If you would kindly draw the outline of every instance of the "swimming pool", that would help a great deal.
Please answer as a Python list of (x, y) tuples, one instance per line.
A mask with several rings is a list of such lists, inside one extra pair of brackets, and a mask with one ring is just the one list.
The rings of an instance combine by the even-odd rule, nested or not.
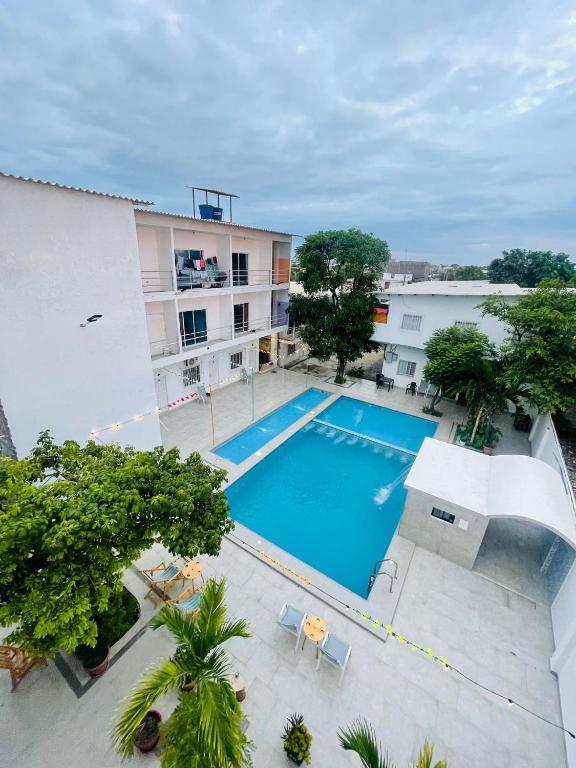
[(310, 388), (270, 414), (254, 423), (251, 427), (244, 430), (234, 437), (215, 448), (212, 452), (234, 463), (239, 464), (326, 399), (330, 397), (330, 393), (314, 388)]
[(384, 557), (402, 514), (406, 492), (403, 482), (425, 437), (433, 435), (437, 426), (434, 422), (365, 403), (348, 397), (339, 399), (230, 486), (226, 491), (233, 519), (364, 598), (367, 594), (368, 581), (375, 562)]

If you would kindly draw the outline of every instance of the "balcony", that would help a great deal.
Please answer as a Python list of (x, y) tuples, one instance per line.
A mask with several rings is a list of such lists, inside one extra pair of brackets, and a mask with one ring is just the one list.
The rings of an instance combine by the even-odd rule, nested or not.
[(141, 272), (141, 276), (143, 292), (146, 293), (169, 292), (174, 290), (173, 279), (173, 272), (170, 270), (143, 270)]
[(249, 286), (271, 286), (272, 282), (271, 270), (233, 270), (229, 272), (221, 270), (209, 272), (208, 270), (192, 270), (186, 269), (180, 271), (177, 277), (177, 287), (179, 291), (207, 288), (233, 288)]
[(182, 350), (188, 350), (193, 347), (198, 348), (208, 344), (215, 344), (236, 339), (243, 339), (255, 333), (259, 333), (269, 331), (286, 325), (287, 321), (285, 315), (280, 315), (276, 317), (267, 317), (250, 320), (246, 320), (217, 328), (211, 328), (181, 335)]
[(150, 342), (150, 351), (152, 360), (154, 360), (165, 357), (179, 354), (180, 352), (179, 342), (177, 338), (175, 339), (163, 339)]

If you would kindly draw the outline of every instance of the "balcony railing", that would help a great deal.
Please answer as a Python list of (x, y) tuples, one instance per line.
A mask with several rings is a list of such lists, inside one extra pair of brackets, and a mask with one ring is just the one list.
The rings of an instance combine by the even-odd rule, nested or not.
[(174, 339), (164, 339), (150, 342), (150, 350), (152, 359), (157, 359), (163, 357), (179, 354), (180, 352), (178, 338)]
[(142, 286), (144, 293), (161, 292), (174, 291), (173, 278), (173, 274), (171, 270), (143, 270), (141, 272)]
[(287, 324), (287, 319), (285, 315), (279, 315), (277, 316), (267, 317), (243, 321), (216, 328), (209, 328), (205, 330), (199, 330), (181, 335), (182, 347), (184, 349), (201, 346), (205, 344), (213, 344), (238, 338), (244, 338), (252, 333), (270, 330), (276, 328), (281, 327)]
[(270, 270), (233, 270), (229, 272), (221, 270), (191, 270), (187, 269), (180, 271), (177, 277), (177, 290), (187, 290), (207, 288), (239, 287), (260, 285), (267, 286), (272, 284), (272, 275)]

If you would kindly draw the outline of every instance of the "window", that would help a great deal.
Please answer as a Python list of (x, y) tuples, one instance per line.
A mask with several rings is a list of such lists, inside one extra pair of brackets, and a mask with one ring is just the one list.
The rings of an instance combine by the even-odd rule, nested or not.
[(457, 328), (463, 329), (470, 328), (477, 328), (478, 324), (479, 323), (467, 321), (456, 321), (453, 325)]
[(416, 369), (416, 363), (411, 361), (399, 360), (398, 365), (397, 371), (398, 375), (414, 376)]
[(234, 329), (236, 333), (249, 331), (249, 303), (234, 304)]
[(249, 281), (248, 276), (248, 254), (244, 253), (232, 253), (232, 282), (234, 286), (239, 286), (248, 285)]
[(373, 323), (383, 324), (387, 324), (388, 320), (389, 308), (388, 304), (381, 303), (376, 307), (373, 318)]
[(435, 507), (433, 507), (431, 514), (434, 517), (450, 524), (454, 524), (455, 519), (455, 515), (439, 509)]
[(401, 328), (406, 330), (415, 331), (419, 331), (421, 326), (422, 316), (406, 314), (404, 314), (402, 319)]
[(183, 370), (183, 383), (184, 387), (188, 387), (200, 382), (200, 365), (197, 364), (192, 366), (186, 367)]
[(195, 310), (183, 311), (179, 313), (180, 328), (182, 343), (184, 347), (206, 342), (207, 338), (206, 311), (205, 308), (200, 310)]
[(242, 367), (243, 363), (243, 353), (242, 351), (233, 353), (230, 355), (230, 365), (231, 369)]

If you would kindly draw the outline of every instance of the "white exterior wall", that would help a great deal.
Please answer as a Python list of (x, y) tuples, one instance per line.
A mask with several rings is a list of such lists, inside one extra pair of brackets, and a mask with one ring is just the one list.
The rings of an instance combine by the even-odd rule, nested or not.
[[(398, 361), (391, 363), (384, 362), (382, 371), (384, 375), (395, 379), (400, 386), (413, 380), (420, 381), (423, 377), (423, 368), (426, 362), (426, 357), (423, 350), (425, 344), (435, 331), (454, 325), (457, 321), (477, 323), (478, 330), (487, 335), (490, 340), (498, 346), (506, 337), (505, 326), (498, 320), (490, 316), (482, 317), (479, 307), (483, 300), (483, 296), (437, 295), (420, 295), (406, 294), (396, 295), (392, 293), (383, 298), (389, 303), (388, 324), (375, 323), (372, 339), (380, 343), (386, 343), (398, 356), (398, 360), (406, 360), (418, 363), (414, 376), (403, 376), (398, 373)], [(401, 328), (404, 314), (422, 316), (420, 330), (412, 331)]]
[[(35, 444), (40, 431), (49, 428), (57, 441), (72, 439), (84, 444), (92, 429), (97, 429), (153, 409), (156, 405), (139, 268), (137, 238), (131, 202), (3, 178), (0, 182), (0, 303), (2, 322), (0, 345), (0, 393), (18, 455), (25, 456)], [(149, 416), (138, 422), (123, 426), (118, 432), (103, 432), (99, 439), (149, 449), (161, 443), (157, 416)], [(101, 319), (82, 328), (79, 324), (92, 314), (103, 314)]]
[[(576, 721), (576, 562), (572, 567), (557, 595), (551, 608), (551, 612), (555, 643), (555, 651), (551, 659), (551, 668), (558, 678), (563, 720), (567, 728), (571, 727)], [(567, 735), (565, 741), (569, 768), (576, 768), (576, 741)]]

